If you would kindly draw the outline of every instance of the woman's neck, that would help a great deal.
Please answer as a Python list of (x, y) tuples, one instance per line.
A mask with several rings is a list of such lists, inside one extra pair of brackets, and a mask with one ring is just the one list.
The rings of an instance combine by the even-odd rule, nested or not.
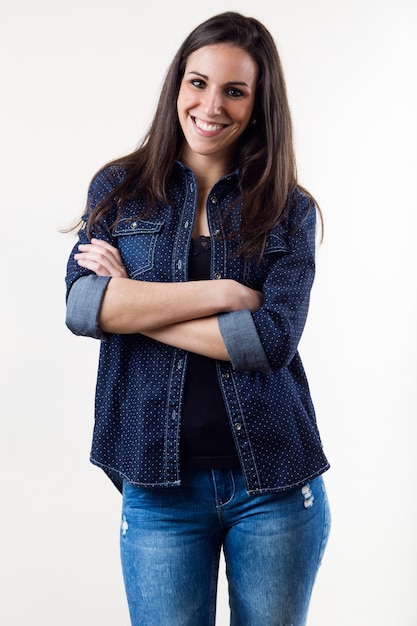
[(230, 171), (231, 166), (231, 162), (230, 158), (221, 158), (217, 155), (200, 155), (193, 152), (188, 152), (186, 148), (182, 152), (181, 159), (185, 165), (186, 165), (194, 172), (196, 179), (199, 191), (207, 194), (214, 185), (219, 179)]

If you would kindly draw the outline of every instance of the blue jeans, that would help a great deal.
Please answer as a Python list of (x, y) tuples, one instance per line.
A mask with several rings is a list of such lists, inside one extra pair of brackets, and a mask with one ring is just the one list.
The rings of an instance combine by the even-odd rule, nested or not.
[(132, 626), (213, 626), (215, 622), (216, 594), (220, 551), (223, 547), (227, 573), (232, 626), (305, 626), (312, 587), (326, 546), (330, 525), (330, 515), (322, 477), (282, 494), (247, 495), (243, 474), (240, 470), (184, 471), (181, 487), (175, 488), (139, 488), (124, 482), (121, 533), (121, 557)]

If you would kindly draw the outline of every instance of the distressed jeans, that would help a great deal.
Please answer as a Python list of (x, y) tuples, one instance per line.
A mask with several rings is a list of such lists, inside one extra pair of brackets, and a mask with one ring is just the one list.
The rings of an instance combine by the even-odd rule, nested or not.
[(124, 483), (120, 542), (123, 572), (132, 626), (214, 626), (215, 620), (217, 582), (220, 551), (224, 551), (229, 591), (231, 626), (305, 626), (312, 588), (327, 542), (330, 525), (330, 516), (325, 489), (321, 476), (284, 494), (247, 495), (243, 473), (237, 470), (184, 471), (181, 487), (174, 488), (143, 488)]

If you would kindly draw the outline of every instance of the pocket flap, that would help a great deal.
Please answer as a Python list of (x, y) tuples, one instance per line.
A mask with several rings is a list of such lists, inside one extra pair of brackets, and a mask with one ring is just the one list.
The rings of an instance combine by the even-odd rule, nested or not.
[(153, 222), (144, 220), (134, 219), (128, 218), (130, 219), (123, 219), (118, 222), (114, 230), (114, 235), (119, 236), (139, 234), (156, 234), (160, 232), (163, 226), (163, 222)]

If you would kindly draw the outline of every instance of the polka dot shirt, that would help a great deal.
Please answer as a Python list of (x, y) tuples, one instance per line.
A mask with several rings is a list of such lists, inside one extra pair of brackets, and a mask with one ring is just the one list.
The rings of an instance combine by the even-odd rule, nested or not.
[[(239, 175), (237, 171), (217, 181), (208, 196), (207, 212), (212, 244), (211, 279), (232, 278), (264, 293), (263, 306), (255, 313), (240, 311), (219, 315), (219, 326), (231, 360), (216, 362), (219, 383), (249, 493), (288, 490), (324, 472), (329, 466), (323, 450), (307, 380), (298, 351), (298, 345), (307, 317), (310, 292), (314, 278), (315, 212), (306, 196), (297, 189), (292, 196), (287, 221), (270, 231), (263, 261), (249, 261), (233, 255), (237, 242), (223, 237), (238, 208)], [(79, 243), (87, 241), (84, 228), (67, 264), (67, 325), (76, 334), (101, 339), (91, 461), (101, 467), (121, 490), (124, 478), (137, 485), (174, 487), (181, 482), (180, 455), (180, 431), (185, 377), (187, 369), (187, 352), (154, 341), (139, 334), (106, 336), (97, 325), (99, 309), (108, 280), (78, 266), (73, 257)], [(177, 162), (171, 179), (169, 204), (159, 206), (150, 218), (141, 221), (138, 201), (129, 201), (121, 219), (112, 227), (115, 214), (107, 213), (95, 235), (118, 247), (130, 278), (144, 281), (175, 282), (188, 280), (188, 260), (197, 199), (196, 182), (193, 173), (182, 164)], [(94, 206), (110, 193), (122, 179), (123, 170), (111, 165), (96, 176), (89, 190), (89, 205)]]

